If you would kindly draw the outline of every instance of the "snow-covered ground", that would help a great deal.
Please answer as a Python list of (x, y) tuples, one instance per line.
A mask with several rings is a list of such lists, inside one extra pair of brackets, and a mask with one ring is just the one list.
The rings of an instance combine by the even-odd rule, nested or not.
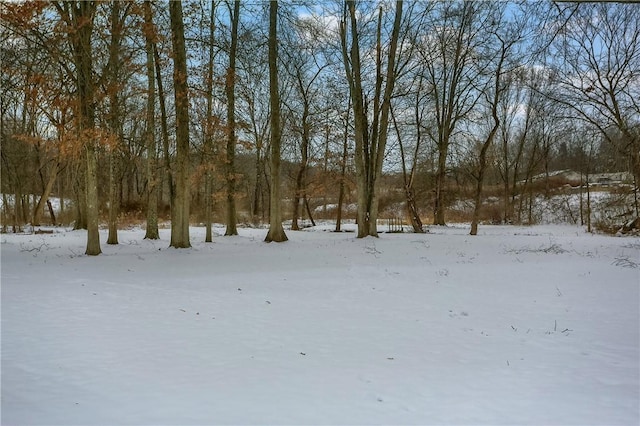
[(481, 226), (479, 237), (469, 237), (467, 227), (432, 227), (429, 234), (382, 234), (379, 239), (356, 239), (353, 233), (320, 232), (334, 224), (288, 233), (290, 242), (264, 244), (265, 229), (241, 229), (239, 237), (217, 237), (212, 244), (204, 244), (204, 228), (192, 228), (192, 249), (168, 249), (169, 230), (161, 230), (162, 241), (143, 240), (143, 230), (120, 231), (120, 246), (103, 245), (103, 256), (84, 257), (85, 232), (56, 229), (53, 234), (1, 236), (2, 354), (2, 425), (375, 424), (435, 424), (636, 425), (640, 423), (639, 323), (640, 239), (589, 235), (579, 227), (559, 226), (518, 227)]

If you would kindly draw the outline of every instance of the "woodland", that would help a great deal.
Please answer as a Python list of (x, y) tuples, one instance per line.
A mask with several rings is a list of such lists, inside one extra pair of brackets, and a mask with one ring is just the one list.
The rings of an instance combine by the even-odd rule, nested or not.
[[(62, 224), (87, 230), (86, 255), (101, 254), (99, 228), (108, 226), (108, 244), (118, 244), (118, 230), (134, 222), (145, 226), (145, 239), (158, 239), (162, 228), (171, 225), (171, 247), (191, 247), (189, 224), (205, 226), (204, 241), (213, 241), (212, 223), (224, 224), (224, 235), (237, 235), (239, 226), (269, 226), (265, 241), (286, 242), (285, 224), (293, 232), (319, 219), (333, 219), (339, 232), (343, 221), (356, 220), (358, 238), (378, 235), (378, 221), (398, 218), (415, 232), (424, 232), (426, 224), (443, 225), (459, 219), (469, 224), (473, 236), (481, 223), (528, 224), (536, 222), (531, 213), (540, 196), (580, 193), (579, 219), (591, 228), (589, 195), (596, 183), (594, 176), (615, 173), (622, 177), (607, 191), (620, 197), (618, 213), (610, 219), (614, 231), (640, 217), (637, 192), (640, 179), (640, 6), (634, 3), (523, 1), (229, 1), (21, 1), (0, 3), (0, 59), (2, 65), (0, 107), (2, 231), (20, 232), (25, 225)], [(456, 217), (455, 206), (462, 200), (470, 206), (463, 218)], [(59, 198), (59, 209), (54, 211), (51, 200)]]

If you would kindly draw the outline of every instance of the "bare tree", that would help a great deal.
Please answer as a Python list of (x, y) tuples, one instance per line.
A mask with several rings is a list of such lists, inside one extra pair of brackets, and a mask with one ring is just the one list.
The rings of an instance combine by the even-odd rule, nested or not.
[[(414, 107), (416, 121), (413, 150), (407, 154), (408, 145), (402, 134), (400, 126), (392, 108), (391, 114), (396, 132), (396, 136), (400, 151), (400, 155), (404, 190), (408, 215), (414, 232), (417, 233), (425, 233), (415, 198), (414, 185), (415, 184), (419, 153), (421, 149), (423, 140), (420, 121), (420, 104), (417, 98)], [(415, 92), (416, 97), (421, 96), (422, 82), (422, 78), (419, 77), (418, 88)]]
[(235, 0), (234, 3), (233, 11), (230, 10), (231, 16), (231, 40), (229, 52), (229, 65), (227, 71), (226, 85), (227, 111), (227, 127), (226, 166), (226, 225), (225, 236), (238, 235), (237, 226), (236, 201), (236, 172), (235, 167), (236, 145), (236, 95), (235, 91), (236, 83), (236, 62), (238, 39), (238, 32), (240, 9), (240, 0)]
[(189, 104), (187, 80), (187, 61), (185, 44), (182, 5), (180, 1), (171, 1), (169, 5), (173, 51), (174, 73), (174, 93), (176, 116), (176, 168), (174, 200), (172, 206), (171, 246), (175, 248), (190, 248), (189, 231), (189, 211), (190, 197), (189, 174)]
[(156, 135), (155, 128), (156, 124), (155, 115), (155, 96), (156, 92), (155, 87), (154, 52), (155, 38), (156, 34), (153, 19), (151, 4), (150, 0), (145, 0), (143, 4), (144, 23), (143, 28), (145, 39), (146, 63), (147, 87), (147, 99), (145, 136), (147, 157), (147, 214), (145, 239), (159, 239), (158, 220), (158, 196), (159, 190), (157, 164), (157, 154)]
[[(518, 154), (515, 161), (512, 157), (511, 147), (516, 127), (518, 112), (518, 108), (514, 108), (513, 105), (518, 105), (523, 101), (524, 91), (524, 85), (520, 83), (518, 76), (523, 73), (513, 72), (505, 76), (503, 79), (504, 88), (503, 95), (499, 100), (498, 108), (501, 125), (499, 130), (500, 148), (498, 163), (498, 171), (502, 180), (503, 186), (503, 213), (502, 220), (504, 224), (509, 223), (512, 219), (512, 195), (513, 193), (511, 184), (512, 170), (517, 167), (522, 150), (518, 149)], [(514, 173), (514, 181), (518, 173)], [(526, 114), (527, 120), (530, 115)]]
[(552, 47), (552, 56), (558, 59), (552, 64), (557, 90), (547, 93), (550, 98), (564, 106), (576, 118), (584, 121), (598, 129), (604, 138), (629, 159), (629, 167), (635, 178), (636, 182), (640, 181), (640, 81), (637, 73), (640, 68), (640, 9), (636, 5), (617, 3), (597, 3), (579, 5)]
[(495, 53), (484, 53), (490, 56), (489, 64), (487, 71), (492, 73), (492, 78), (487, 82), (487, 86), (483, 92), (486, 110), (486, 115), (491, 117), (489, 130), (479, 147), (478, 158), (473, 176), (476, 181), (476, 188), (474, 196), (474, 207), (471, 225), (470, 235), (477, 235), (478, 224), (482, 202), (482, 194), (485, 175), (488, 167), (487, 155), (498, 133), (501, 124), (500, 104), (509, 88), (509, 83), (504, 81), (506, 77), (521, 65), (523, 57), (515, 57), (520, 52), (516, 51), (517, 45), (527, 36), (526, 32), (529, 18), (525, 9), (515, 12), (513, 17), (506, 16), (506, 4), (502, 4), (498, 8), (487, 30), (491, 35), (492, 40), (488, 44), (488, 50)]
[[(398, 71), (396, 67), (396, 58), (401, 26), (403, 1), (395, 2), (395, 13), (388, 51), (386, 75), (382, 72), (382, 31), (383, 9), (379, 9), (377, 24), (375, 51), (376, 56), (372, 122), (369, 127), (368, 106), (363, 85), (363, 68), (360, 49), (360, 32), (355, 1), (346, 0), (340, 30), (343, 60), (347, 79), (349, 84), (354, 116), (355, 134), (355, 156), (358, 202), (358, 238), (369, 236), (377, 236), (377, 229), (379, 178), (381, 174), (387, 139), (390, 115), (391, 100)], [(349, 32), (351, 44), (349, 48), (347, 37)]]
[(450, 146), (457, 128), (461, 121), (467, 118), (475, 107), (481, 93), (477, 88), (482, 78), (484, 70), (477, 54), (484, 41), (486, 35), (484, 27), (493, 5), (487, 2), (464, 1), (462, 2), (442, 2), (437, 4), (436, 13), (432, 18), (432, 22), (418, 51), (426, 68), (426, 77), (432, 93), (430, 97), (432, 102), (436, 127), (434, 132), (429, 132), (429, 136), (435, 141), (438, 150), (437, 169), (435, 181), (434, 224), (445, 225), (445, 197), (448, 159)]
[(293, 88), (290, 102), (284, 102), (290, 112), (291, 118), (291, 127), (298, 140), (300, 162), (295, 177), (295, 188), (293, 197), (292, 230), (300, 230), (298, 220), (300, 216), (301, 201), (310, 219), (314, 224), (309, 205), (308, 196), (308, 174), (309, 164), (312, 159), (312, 143), (318, 122), (318, 115), (323, 112), (318, 99), (324, 87), (319, 83), (322, 72), (332, 63), (322, 57), (321, 47), (317, 44), (322, 41), (322, 30), (311, 20), (296, 19), (293, 23), (293, 28), (287, 31), (285, 37), (287, 50), (282, 51), (285, 61), (284, 67), (292, 81)]
[(96, 154), (97, 140), (95, 125), (95, 83), (93, 73), (93, 59), (92, 44), (93, 22), (97, 5), (95, 1), (75, 1), (73, 2), (54, 2), (53, 4), (67, 28), (69, 40), (76, 72), (76, 82), (78, 105), (78, 119), (77, 128), (80, 140), (84, 140), (84, 145), (86, 157), (85, 182), (87, 237), (86, 255), (97, 255), (101, 253), (98, 224), (98, 195), (97, 158)]
[(205, 242), (212, 242), (212, 210), (213, 206), (212, 181), (213, 158), (214, 144), (214, 126), (213, 105), (215, 46), (215, 31), (216, 5), (215, 0), (210, 3), (208, 50), (208, 60), (206, 68), (205, 86), (206, 106), (206, 116), (204, 122), (204, 143), (203, 154), (204, 170), (204, 205), (205, 227)]
[(278, 82), (278, 69), (277, 65), (278, 55), (277, 49), (278, 45), (277, 40), (278, 1), (271, 1), (269, 5), (269, 36), (268, 40), (269, 60), (270, 104), (271, 117), (270, 121), (271, 167), (270, 215), (270, 225), (269, 230), (265, 239), (266, 242), (283, 242), (288, 240), (283, 228), (282, 221), (280, 186), (280, 175), (282, 131), (280, 111), (280, 98)]
[[(4, 205), (5, 217), (11, 216), (16, 231), (29, 220), (33, 226), (40, 225), (43, 213), (58, 176), (77, 149), (70, 149), (66, 135), (68, 129), (71, 134), (72, 106), (78, 104), (76, 91), (67, 89), (75, 84), (76, 70), (69, 63), (73, 61), (70, 50), (69, 16), (56, 15), (46, 12), (52, 6), (43, 2), (25, 2), (5, 3), (0, 6), (0, 46), (2, 69), (0, 105), (0, 122), (2, 143), (2, 192), (14, 194), (12, 214), (8, 213), (9, 204)], [(49, 209), (52, 221), (56, 221), (55, 214)], [(52, 29), (56, 26), (61, 30), (54, 33)], [(41, 194), (32, 199), (29, 194)], [(78, 133), (76, 120), (74, 131)]]
[(335, 232), (341, 232), (341, 224), (344, 200), (346, 189), (346, 181), (348, 153), (349, 147), (350, 124), (351, 102), (351, 97), (349, 97), (346, 112), (345, 111), (344, 128), (342, 138), (342, 149), (340, 165), (339, 189), (338, 198), (336, 223)]
[(108, 77), (107, 95), (109, 100), (108, 126), (110, 135), (109, 152), (109, 204), (108, 235), (107, 244), (118, 244), (117, 228), (120, 207), (121, 163), (120, 152), (123, 142), (123, 135), (120, 93), (121, 89), (120, 78), (122, 63), (121, 47), (124, 22), (131, 4), (126, 4), (122, 14), (119, 2), (112, 2), (111, 7), (111, 39), (109, 45), (109, 53), (106, 73)]
[(269, 189), (267, 164), (269, 156), (269, 132), (270, 120), (269, 101), (268, 50), (263, 53), (264, 35), (261, 28), (257, 28), (255, 23), (251, 25), (247, 24), (240, 26), (243, 30), (239, 36), (242, 40), (237, 53), (236, 64), (236, 122), (243, 125), (238, 127), (238, 140), (242, 139), (246, 147), (250, 150), (254, 165), (253, 169), (247, 172), (251, 181), (247, 188), (247, 197), (250, 204), (249, 208), (252, 222), (257, 223), (266, 221), (268, 211), (268, 197)]

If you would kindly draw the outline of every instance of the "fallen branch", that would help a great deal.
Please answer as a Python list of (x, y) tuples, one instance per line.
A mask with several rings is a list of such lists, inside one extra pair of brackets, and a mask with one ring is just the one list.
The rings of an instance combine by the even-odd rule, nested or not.
[(43, 241), (41, 245), (38, 247), (27, 248), (24, 244), (20, 243), (20, 251), (23, 252), (41, 252), (43, 248), (49, 249), (50, 248), (48, 244), (47, 243)]
[(640, 265), (639, 263), (633, 261), (627, 257), (617, 257), (612, 264), (613, 265), (628, 268), (638, 268)]

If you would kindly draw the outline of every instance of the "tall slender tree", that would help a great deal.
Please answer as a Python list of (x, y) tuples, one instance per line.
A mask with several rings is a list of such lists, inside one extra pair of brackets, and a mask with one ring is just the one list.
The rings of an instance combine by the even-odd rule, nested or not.
[(240, 8), (240, 0), (234, 0), (231, 23), (231, 40), (229, 54), (229, 64), (227, 72), (226, 84), (227, 112), (227, 125), (226, 166), (225, 174), (226, 176), (226, 225), (225, 236), (237, 235), (237, 220), (235, 195), (236, 189), (236, 172), (235, 168), (236, 144), (236, 116), (235, 112), (236, 104), (235, 100), (236, 72), (236, 60), (238, 40), (238, 31)]
[(205, 192), (204, 196), (205, 234), (205, 242), (212, 242), (212, 217), (213, 209), (212, 178), (214, 142), (214, 119), (213, 115), (214, 77), (215, 45), (215, 33), (216, 1), (212, 0), (210, 7), (209, 33), (208, 46), (208, 59), (205, 83), (206, 89), (206, 113), (204, 135), (204, 176)]
[(92, 40), (93, 26), (97, 5), (96, 1), (71, 1), (53, 3), (67, 29), (76, 75), (77, 109), (78, 109), (77, 128), (79, 139), (84, 141), (85, 159), (85, 190), (86, 206), (85, 213), (87, 228), (87, 244), (85, 254), (90, 255), (97, 255), (101, 253), (98, 223), (98, 176), (97, 169), (98, 165), (96, 152), (97, 144), (97, 133), (95, 127), (95, 83), (93, 73), (93, 61)]
[(293, 213), (291, 223), (291, 230), (296, 231), (300, 230), (298, 223), (298, 219), (300, 215), (300, 200), (307, 209), (307, 212), (312, 223), (313, 219), (309, 213), (309, 201), (307, 197), (307, 177), (309, 165), (311, 145), (311, 141), (313, 137), (312, 131), (314, 116), (317, 112), (312, 110), (313, 97), (317, 94), (318, 86), (314, 87), (314, 83), (326, 65), (317, 68), (312, 76), (305, 75), (305, 65), (304, 61), (296, 63), (296, 59), (292, 58), (293, 68), (292, 73), (296, 83), (295, 85), (302, 104), (302, 113), (299, 126), (295, 126), (300, 135), (300, 165), (296, 174), (296, 183), (295, 192), (293, 198)]
[(122, 16), (119, 2), (112, 2), (111, 7), (111, 38), (109, 46), (109, 55), (107, 67), (108, 81), (107, 94), (109, 101), (108, 125), (110, 134), (109, 153), (109, 211), (107, 244), (118, 244), (118, 219), (120, 207), (120, 187), (121, 183), (120, 174), (120, 151), (122, 147), (123, 135), (120, 98), (120, 83), (121, 53), (122, 33), (125, 19), (129, 5), (127, 5)]
[(174, 70), (173, 74), (176, 117), (176, 165), (174, 197), (171, 208), (172, 223), (171, 230), (171, 241), (170, 246), (176, 248), (187, 248), (191, 246), (189, 236), (189, 212), (190, 198), (189, 175), (189, 103), (187, 79), (187, 63), (182, 6), (181, 1), (171, 1), (169, 4)]
[[(397, 1), (395, 5), (395, 13), (386, 64), (386, 73), (383, 75), (382, 50), (382, 30), (383, 8), (379, 8), (376, 36), (375, 86), (373, 90), (373, 110), (371, 126), (369, 123), (368, 105), (363, 84), (363, 65), (361, 59), (358, 16), (355, 0), (346, 0), (343, 18), (340, 29), (343, 58), (347, 80), (349, 84), (355, 124), (355, 156), (358, 209), (357, 215), (358, 227), (358, 238), (369, 236), (378, 236), (377, 229), (379, 179), (381, 175), (389, 127), (391, 100), (398, 72), (396, 62), (402, 17), (403, 1)], [(348, 29), (347, 18), (349, 21), (351, 44), (349, 49), (347, 37)]]
[(277, 28), (278, 14), (278, 0), (270, 1), (269, 8), (269, 28), (268, 49), (269, 53), (268, 58), (269, 69), (270, 97), (270, 140), (271, 156), (270, 160), (271, 166), (270, 209), (270, 226), (265, 241), (268, 242), (283, 242), (288, 240), (282, 224), (280, 177), (281, 155), (282, 125), (281, 127), (280, 101), (278, 78), (278, 68), (277, 64), (278, 58)]
[(433, 107), (435, 125), (435, 131), (429, 133), (436, 145), (438, 153), (435, 183), (434, 224), (445, 225), (447, 168), (449, 157), (450, 147), (461, 121), (467, 118), (476, 105), (481, 93), (477, 88), (481, 84), (483, 71), (482, 60), (477, 54), (484, 42), (484, 32), (482, 20), (487, 20), (488, 13), (493, 6), (489, 2), (483, 3), (465, 0), (461, 2), (439, 2), (431, 24), (428, 30), (430, 34), (419, 47), (420, 58), (426, 69), (427, 84), (431, 87), (430, 96)]
[(157, 164), (157, 149), (155, 135), (155, 77), (154, 62), (155, 28), (153, 22), (153, 17), (151, 4), (150, 0), (145, 0), (143, 4), (143, 12), (144, 18), (143, 31), (145, 39), (146, 64), (147, 84), (147, 99), (146, 112), (145, 135), (147, 158), (147, 203), (146, 228), (145, 239), (159, 239), (158, 220), (158, 196), (159, 190)]
[(471, 225), (470, 235), (477, 235), (478, 225), (480, 217), (484, 179), (488, 166), (488, 152), (498, 135), (504, 115), (501, 110), (501, 106), (509, 96), (510, 85), (509, 78), (524, 61), (523, 53), (518, 51), (518, 47), (522, 40), (531, 35), (528, 31), (531, 15), (531, 11), (524, 8), (510, 15), (504, 3), (496, 9), (495, 18), (490, 21), (486, 31), (492, 36), (485, 48), (485, 55), (490, 58), (487, 72), (492, 74), (483, 92), (485, 115), (490, 116), (488, 123), (489, 130), (479, 147), (478, 157), (473, 176), (476, 181), (476, 188), (474, 196), (474, 208)]
[(640, 182), (640, 87), (638, 81), (638, 71), (640, 67), (640, 7), (631, 4), (602, 2), (591, 4), (581, 4), (571, 16), (565, 29), (552, 46), (552, 54), (556, 60), (552, 65), (554, 73), (555, 85), (558, 89), (545, 94), (563, 106), (573, 118), (583, 121), (596, 128), (607, 142), (628, 159), (629, 168), (636, 181)]

